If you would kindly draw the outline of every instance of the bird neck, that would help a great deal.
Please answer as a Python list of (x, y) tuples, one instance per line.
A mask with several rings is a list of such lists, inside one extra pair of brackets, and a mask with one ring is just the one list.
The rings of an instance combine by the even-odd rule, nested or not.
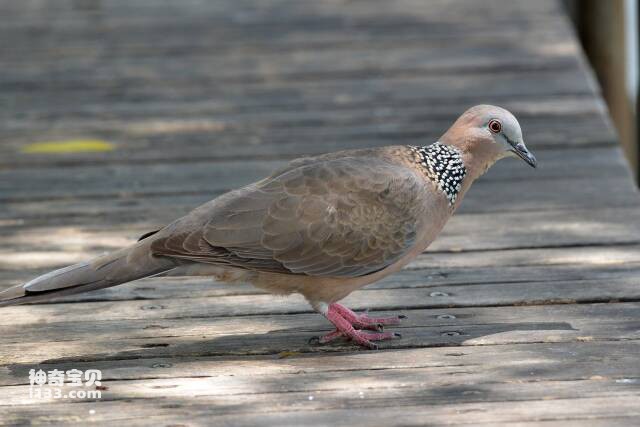
[(411, 146), (417, 161), (421, 166), (427, 177), (433, 181), (448, 200), (450, 206), (454, 205), (462, 188), (463, 183), (467, 172), (462, 157), (462, 153), (457, 148), (437, 142), (428, 146), (418, 147)]
[(492, 146), (488, 144), (476, 144), (467, 142), (466, 144), (448, 144), (445, 137), (436, 143), (423, 147), (417, 147), (423, 158), (423, 164), (429, 172), (428, 176), (437, 183), (438, 187), (444, 192), (451, 206), (457, 207), (473, 182), (482, 175), (498, 160)]
[(469, 149), (461, 149), (461, 157), (467, 171), (467, 175), (462, 183), (457, 205), (460, 202), (473, 183), (487, 171), (499, 158), (491, 148), (494, 148), (489, 145), (489, 149), (483, 149), (483, 147), (475, 146), (473, 150)]

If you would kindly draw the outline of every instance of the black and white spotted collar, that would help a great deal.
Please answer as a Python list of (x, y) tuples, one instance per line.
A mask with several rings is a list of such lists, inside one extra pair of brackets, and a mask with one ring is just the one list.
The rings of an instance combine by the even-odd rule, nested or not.
[(460, 152), (457, 148), (437, 142), (436, 142), (430, 145), (422, 147), (410, 146), (412, 150), (417, 156), (417, 160), (426, 170), (427, 175), (436, 182), (440, 190), (444, 193), (448, 200), (450, 205), (454, 204), (462, 185), (462, 182), (466, 174), (466, 170)]

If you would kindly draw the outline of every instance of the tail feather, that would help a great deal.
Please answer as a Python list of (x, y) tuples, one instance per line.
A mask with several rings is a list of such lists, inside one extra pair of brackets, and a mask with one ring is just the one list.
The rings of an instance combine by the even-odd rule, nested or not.
[(101, 256), (89, 261), (76, 264), (44, 274), (24, 284), (12, 287), (0, 293), (0, 307), (5, 306), (44, 301), (58, 297), (110, 287), (145, 277), (156, 275), (176, 267), (176, 261), (165, 257), (156, 257), (151, 254), (148, 242), (141, 241), (132, 246), (113, 253)]

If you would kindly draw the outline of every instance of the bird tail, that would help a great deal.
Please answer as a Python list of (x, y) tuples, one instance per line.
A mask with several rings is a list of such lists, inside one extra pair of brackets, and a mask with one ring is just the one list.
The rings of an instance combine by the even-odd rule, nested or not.
[(44, 274), (22, 285), (14, 286), (0, 293), (0, 307), (35, 302), (46, 301), (53, 298), (100, 289), (107, 288), (142, 278), (152, 276), (170, 270), (176, 266), (176, 262), (169, 258), (152, 256), (147, 239), (118, 251)]

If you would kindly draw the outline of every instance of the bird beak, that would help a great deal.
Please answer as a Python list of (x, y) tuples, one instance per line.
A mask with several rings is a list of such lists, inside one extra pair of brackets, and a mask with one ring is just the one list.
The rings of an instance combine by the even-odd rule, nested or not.
[(511, 146), (514, 147), (510, 150), (532, 167), (535, 168), (537, 167), (537, 161), (535, 157), (527, 148), (523, 142), (521, 142)]

